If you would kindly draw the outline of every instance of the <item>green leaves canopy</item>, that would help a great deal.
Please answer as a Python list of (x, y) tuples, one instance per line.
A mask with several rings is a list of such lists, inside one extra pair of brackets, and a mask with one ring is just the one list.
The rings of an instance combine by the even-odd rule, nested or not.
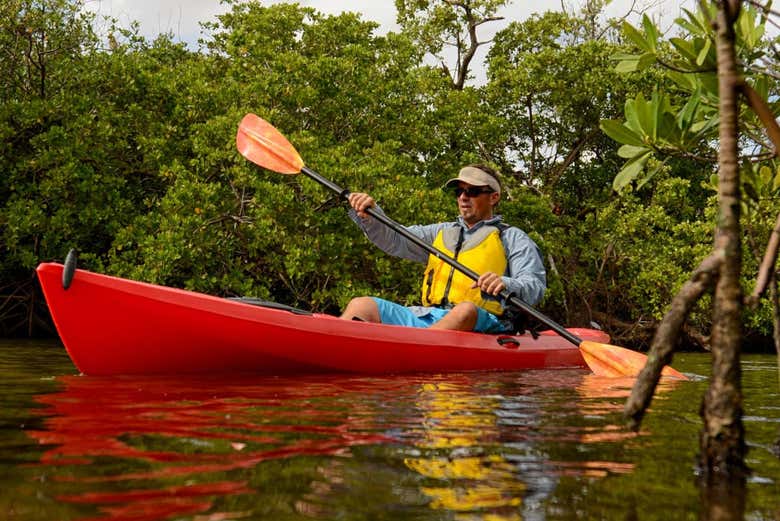
[[(653, 91), (651, 100), (645, 101), (641, 93), (626, 103), (624, 112), (625, 122), (611, 120), (601, 122), (601, 129), (616, 142), (637, 148), (624, 150), (622, 157), (628, 159), (612, 184), (615, 190), (621, 192), (630, 187), (633, 181), (641, 179), (640, 185), (658, 173), (657, 167), (647, 172), (648, 165), (656, 165), (652, 159), (661, 156), (692, 157), (714, 163), (717, 154), (712, 145), (717, 134), (718, 122), (717, 108), (718, 92), (713, 28), (710, 21), (715, 15), (715, 4), (708, 4), (696, 12), (683, 9), (685, 16), (677, 19), (676, 23), (682, 34), (663, 42), (659, 30), (647, 16), (643, 16), (641, 31), (627, 22), (623, 22), (623, 34), (638, 53), (617, 53), (612, 57), (617, 63), (615, 70), (624, 74), (643, 71), (655, 66), (663, 74), (664, 82)], [(762, 66), (756, 67), (766, 55), (767, 42), (763, 39), (766, 21), (753, 6), (744, 5), (736, 26), (736, 48), (739, 60), (747, 71), (753, 70), (762, 71)], [(754, 116), (743, 118), (750, 125), (745, 135), (752, 136), (760, 134), (760, 126)], [(767, 94), (766, 78), (759, 74), (747, 80), (759, 85), (763, 95)], [(672, 98), (681, 100), (675, 104)], [(760, 141), (755, 145), (763, 146)]]

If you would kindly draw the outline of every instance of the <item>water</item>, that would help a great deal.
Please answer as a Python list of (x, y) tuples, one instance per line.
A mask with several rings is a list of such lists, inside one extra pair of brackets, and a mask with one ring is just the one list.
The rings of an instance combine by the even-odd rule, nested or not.
[[(57, 345), (0, 341), (0, 520), (178, 520), (211, 521), (256, 519), (561, 520), (588, 519), (650, 520), (707, 519), (711, 509), (697, 485), (695, 466), (700, 426), (698, 411), (710, 366), (707, 355), (677, 355), (675, 367), (697, 378), (663, 386), (638, 434), (624, 428), (620, 412), (632, 381), (597, 378), (583, 370), (563, 370), (384, 377), (101, 378), (78, 376), (63, 349)], [(742, 519), (780, 520), (780, 460), (775, 453), (780, 430), (777, 365), (774, 356), (746, 356), (744, 364), (745, 415), (751, 469)]]

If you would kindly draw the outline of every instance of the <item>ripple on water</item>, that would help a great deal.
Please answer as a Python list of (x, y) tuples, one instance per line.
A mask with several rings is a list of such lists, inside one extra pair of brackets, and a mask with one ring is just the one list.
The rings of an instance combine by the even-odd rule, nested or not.
[[(695, 519), (703, 506), (693, 479), (699, 429), (698, 408), (707, 379), (662, 384), (639, 433), (626, 430), (621, 412), (633, 381), (599, 378), (580, 370), (373, 377), (98, 378), (71, 376), (73, 368), (60, 351), (28, 352), (8, 356), (0, 386), (6, 393), (0, 431), (4, 458), (0, 510), (17, 512), (16, 519), (89, 519), (206, 520), (271, 518), (512, 519), (670, 519), (685, 511)], [(778, 463), (771, 455), (780, 408), (768, 392), (750, 396), (746, 423), (751, 444), (750, 519), (772, 519), (778, 508)], [(745, 389), (764, 388), (776, 375), (775, 365), (760, 362), (747, 373)], [(685, 356), (679, 369), (702, 375), (706, 359)], [(38, 360), (26, 366), (28, 356)]]

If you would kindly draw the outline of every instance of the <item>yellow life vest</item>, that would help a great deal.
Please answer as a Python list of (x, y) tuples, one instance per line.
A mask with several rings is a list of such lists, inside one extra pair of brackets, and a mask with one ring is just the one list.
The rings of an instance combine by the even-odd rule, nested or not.
[[(466, 234), (461, 227), (451, 227), (441, 230), (435, 238), (433, 246), (477, 273), (493, 272), (504, 276), (507, 266), (506, 254), (500, 236), (501, 228), (484, 225), (472, 234)], [(498, 316), (503, 313), (503, 308), (498, 300), (489, 300), (484, 298), (479, 288), (471, 288), (473, 282), (470, 278), (433, 255), (429, 255), (422, 286), (422, 301), (424, 306), (443, 306), (468, 301)]]

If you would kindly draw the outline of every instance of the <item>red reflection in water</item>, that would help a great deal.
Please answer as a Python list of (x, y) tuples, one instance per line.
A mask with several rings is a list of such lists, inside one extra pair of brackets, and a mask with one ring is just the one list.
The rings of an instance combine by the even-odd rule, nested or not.
[[(42, 444), (53, 445), (42, 456), (41, 463), (49, 465), (88, 465), (98, 458), (117, 458), (133, 462), (128, 467), (136, 470), (104, 475), (75, 472), (55, 477), (58, 481), (98, 486), (134, 480), (155, 480), (155, 485), (121, 490), (101, 490), (59, 495), (58, 500), (69, 503), (98, 505), (103, 515), (89, 520), (113, 520), (152, 521), (205, 512), (213, 507), (212, 497), (253, 492), (245, 481), (222, 481), (214, 483), (159, 485), (160, 480), (182, 481), (196, 474), (199, 481), (204, 481), (203, 474), (250, 468), (265, 460), (305, 455), (347, 455), (350, 446), (385, 442), (389, 439), (377, 434), (371, 425), (370, 416), (358, 400), (345, 400), (342, 409), (331, 406), (344, 395), (356, 392), (381, 392), (373, 382), (367, 385), (358, 380), (321, 381), (284, 379), (244, 380), (233, 378), (228, 383), (224, 379), (102, 378), (69, 376), (60, 378), (63, 388), (61, 392), (41, 396), (36, 399), (45, 406), (46, 430), (28, 432)], [(234, 519), (242, 513), (217, 512), (207, 515), (208, 519)], [(332, 408), (319, 408), (315, 402), (325, 398)], [(197, 451), (188, 450), (195, 439)], [(404, 387), (401, 381), (388, 387)]]
[(64, 495), (57, 498), (62, 501), (74, 503), (83, 503), (103, 505), (113, 505), (101, 508), (108, 516), (90, 519), (132, 520), (136, 521), (164, 519), (171, 516), (200, 513), (210, 509), (213, 503), (202, 497), (207, 496), (248, 493), (252, 490), (242, 483), (218, 483), (167, 487), (153, 490), (134, 490), (123, 492), (91, 492), (70, 496)]

